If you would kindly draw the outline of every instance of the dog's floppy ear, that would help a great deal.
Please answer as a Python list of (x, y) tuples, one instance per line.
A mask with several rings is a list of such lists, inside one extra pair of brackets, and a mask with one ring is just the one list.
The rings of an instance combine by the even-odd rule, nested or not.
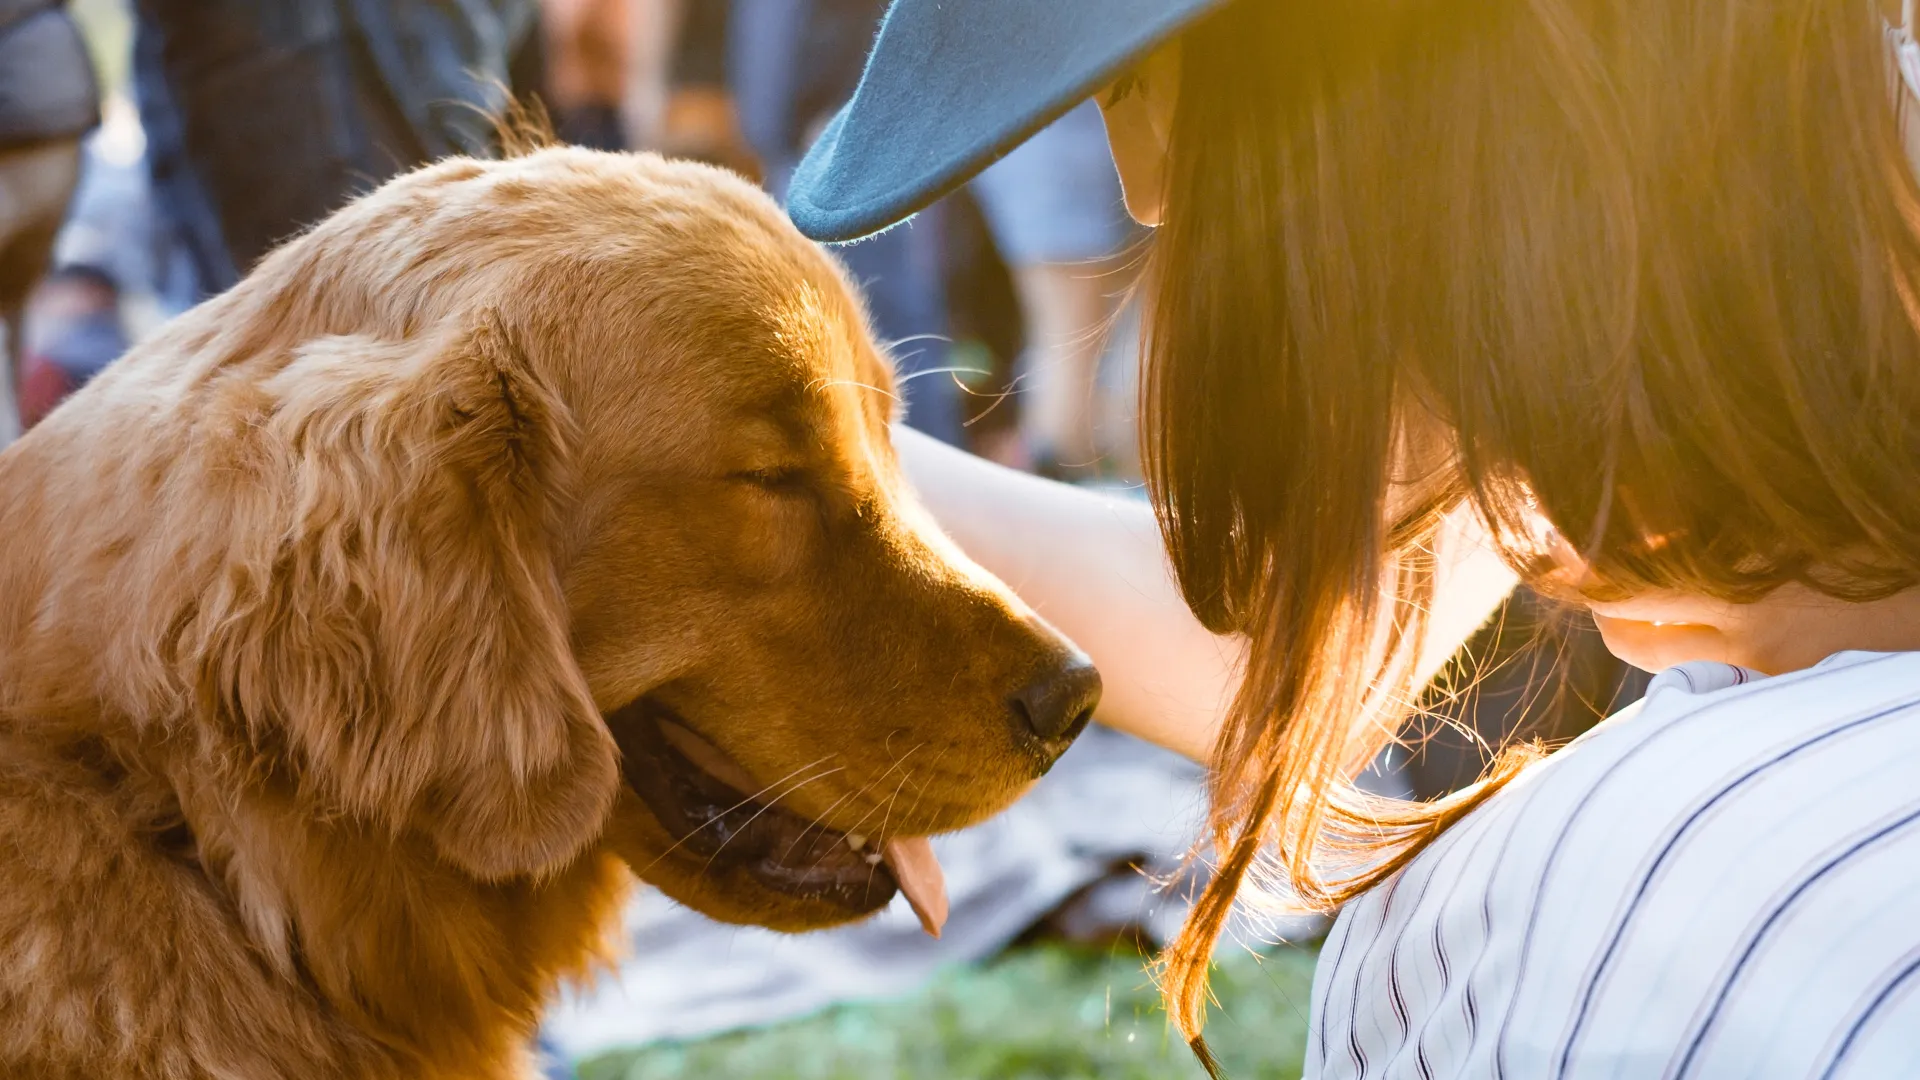
[(498, 318), (488, 313), (453, 332), (403, 344), (348, 336), (311, 341), (264, 384), (266, 416), (253, 423), (264, 485), (236, 501), (235, 528), (249, 552), (237, 552), (228, 576), (249, 599), (226, 623), (207, 673), (227, 715), (244, 723), (252, 744), (286, 767), (307, 797), (360, 820), (428, 837), (445, 859), (486, 880), (556, 870), (598, 835), (619, 785), (615, 748), (571, 653), (567, 614), (554, 557), (555, 505), (567, 489), (570, 431), (567, 410), (520, 355)]

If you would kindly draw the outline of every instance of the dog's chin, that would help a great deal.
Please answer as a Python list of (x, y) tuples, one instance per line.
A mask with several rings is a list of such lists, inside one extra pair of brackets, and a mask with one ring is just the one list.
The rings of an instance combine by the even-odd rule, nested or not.
[(621, 752), (627, 791), (607, 837), (638, 878), (685, 905), (724, 922), (760, 925), (787, 932), (820, 929), (864, 918), (886, 907), (899, 890), (898, 881), (874, 845), (774, 805), (771, 793), (752, 788), (739, 776), (716, 777), (668, 733), (679, 720), (657, 702), (644, 698), (605, 716)]
[(857, 906), (771, 887), (752, 871), (709, 867), (706, 858), (691, 856), (678, 846), (637, 795), (628, 789), (608, 831), (609, 848), (623, 860), (639, 880), (677, 902), (712, 919), (731, 924), (759, 926), (790, 933), (819, 930), (854, 922), (872, 916), (888, 905), (895, 888), (891, 885), (868, 905)]

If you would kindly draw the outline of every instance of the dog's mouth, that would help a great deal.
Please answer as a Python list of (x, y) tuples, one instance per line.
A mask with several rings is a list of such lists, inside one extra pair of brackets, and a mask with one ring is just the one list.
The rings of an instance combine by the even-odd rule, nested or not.
[(897, 891), (905, 895), (927, 933), (938, 938), (949, 911), (943, 873), (926, 837), (877, 838), (835, 830), (779, 806), (782, 785), (761, 783), (662, 704), (644, 697), (605, 717), (621, 752), (624, 777), (680, 849), (707, 860), (710, 871), (741, 870), (772, 891), (841, 908), (854, 918), (886, 907)]

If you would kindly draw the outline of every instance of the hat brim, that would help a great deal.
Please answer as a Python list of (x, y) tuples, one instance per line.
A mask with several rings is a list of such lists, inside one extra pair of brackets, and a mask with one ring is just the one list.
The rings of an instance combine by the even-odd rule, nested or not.
[(949, 194), (1224, 0), (958, 0), (898, 0), (884, 21), (853, 99), (830, 120), (797, 167), (788, 192), (788, 214), (805, 235), (824, 242), (846, 242), (882, 231)]

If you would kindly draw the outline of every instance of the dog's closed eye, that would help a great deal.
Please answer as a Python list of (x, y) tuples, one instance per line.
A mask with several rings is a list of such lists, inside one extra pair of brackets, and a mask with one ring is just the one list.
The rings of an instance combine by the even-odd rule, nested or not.
[(754, 486), (770, 492), (781, 494), (803, 494), (807, 487), (807, 471), (799, 466), (771, 466), (737, 471), (728, 475), (729, 479)]

